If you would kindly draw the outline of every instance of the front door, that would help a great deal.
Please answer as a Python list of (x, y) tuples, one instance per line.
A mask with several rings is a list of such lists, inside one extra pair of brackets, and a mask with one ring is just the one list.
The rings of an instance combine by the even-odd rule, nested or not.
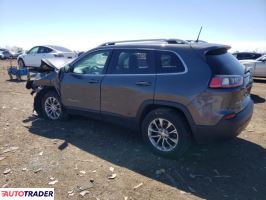
[(91, 52), (84, 56), (79, 59), (70, 66), (70, 72), (64, 73), (60, 85), (61, 97), (63, 105), (71, 109), (86, 111), (100, 112), (100, 87), (103, 76), (111, 50), (99, 50), (97, 51)]
[(26, 66), (33, 67), (40, 67), (38, 66), (37, 65), (37, 58), (39, 47), (37, 46), (38, 47), (34, 47), (30, 50), (29, 50), (27, 54), (24, 58), (24, 62)]

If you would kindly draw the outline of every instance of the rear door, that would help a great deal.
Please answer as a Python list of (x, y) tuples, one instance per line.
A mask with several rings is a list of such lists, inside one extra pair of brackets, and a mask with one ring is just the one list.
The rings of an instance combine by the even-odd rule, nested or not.
[(99, 113), (100, 111), (100, 86), (102, 81), (103, 75), (105, 71), (111, 51), (112, 50), (98, 50), (87, 54), (83, 56), (70, 66), (72, 71), (64, 74), (61, 83), (60, 89), (61, 93), (61, 97), (63, 105), (71, 109), (77, 110), (88, 111)]
[(129, 49), (123, 50), (114, 50), (110, 65), (108, 69), (108, 72), (103, 79), (101, 87), (101, 113), (108, 114), (122, 117), (131, 118), (135, 118), (139, 109), (144, 102), (151, 101), (153, 102), (154, 95), (155, 81), (155, 72), (153, 58), (153, 52), (149, 50)]

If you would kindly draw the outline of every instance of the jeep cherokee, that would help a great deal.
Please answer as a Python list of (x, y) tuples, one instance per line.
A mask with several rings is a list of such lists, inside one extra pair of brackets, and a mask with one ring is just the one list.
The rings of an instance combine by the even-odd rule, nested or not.
[(253, 102), (250, 97), (250, 92), (252, 85), (252, 79), (250, 73), (227, 51), (231, 46), (206, 43), (189, 43), (185, 41), (176, 39), (156, 39), (152, 40), (139, 40), (111, 42), (103, 44), (96, 48), (89, 51), (60, 69), (52, 70), (52, 64), (48, 61), (42, 60), (47, 70), (34, 80), (27, 83), (27, 88), (32, 88), (37, 93), (34, 100), (34, 109), (39, 115), (51, 120), (59, 120), (65, 118), (69, 114), (79, 114), (98, 119), (116, 122), (138, 130), (142, 133), (144, 139), (152, 150), (164, 156), (180, 156), (187, 150), (192, 140), (203, 142), (210, 140), (232, 138), (238, 135), (247, 125), (252, 116), (253, 108)]

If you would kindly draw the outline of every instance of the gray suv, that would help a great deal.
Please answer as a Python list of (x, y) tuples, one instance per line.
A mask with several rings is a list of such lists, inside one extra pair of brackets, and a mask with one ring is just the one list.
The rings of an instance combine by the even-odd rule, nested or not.
[(115, 122), (140, 131), (148, 146), (154, 151), (164, 156), (176, 157), (182, 155), (188, 148), (192, 141), (204, 142), (215, 139), (228, 139), (237, 136), (247, 125), (251, 118), (253, 111), (253, 102), (250, 97), (250, 92), (252, 85), (252, 79), (250, 73), (228, 52), (229, 46), (206, 43), (189, 43), (185, 41), (176, 39), (158, 39), (154, 40), (123, 41), (106, 43), (85, 53), (75, 60), (58, 70), (54, 70), (46, 65), (45, 69), (35, 81), (28, 81), (27, 86), (37, 92), (34, 102), (34, 109), (39, 115), (51, 120), (59, 120), (64, 118), (69, 114), (79, 114), (98, 119)]

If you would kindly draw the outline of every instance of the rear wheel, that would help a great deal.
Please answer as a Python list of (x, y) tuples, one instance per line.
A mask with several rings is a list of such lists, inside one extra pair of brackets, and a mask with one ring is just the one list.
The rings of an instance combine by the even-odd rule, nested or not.
[(182, 156), (186, 152), (190, 145), (191, 141), (191, 133), (186, 121), (183, 116), (171, 109), (157, 109), (150, 112), (145, 118), (142, 124), (142, 133), (145, 141), (151, 149), (155, 153), (168, 157), (174, 157), (176, 158)]
[(46, 119), (53, 120), (61, 120), (65, 118), (66, 116), (66, 114), (62, 104), (58, 95), (55, 91), (49, 91), (43, 95), (42, 100), (42, 111), (43, 115)]

